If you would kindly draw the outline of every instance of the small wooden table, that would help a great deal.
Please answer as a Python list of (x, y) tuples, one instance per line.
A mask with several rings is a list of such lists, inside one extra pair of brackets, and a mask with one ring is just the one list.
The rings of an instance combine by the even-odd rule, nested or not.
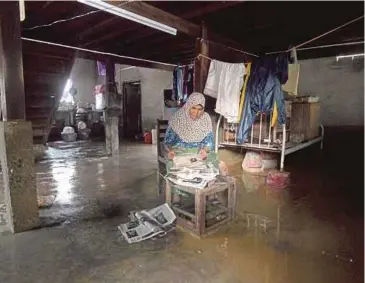
[[(227, 176), (218, 176), (217, 180), (211, 185), (202, 189), (198, 189), (190, 187), (176, 185), (167, 180), (166, 185), (166, 201), (176, 214), (178, 227), (189, 232), (195, 236), (200, 237), (213, 233), (218, 229), (218, 227), (232, 220), (233, 220), (236, 200), (236, 182), (235, 178)], [(176, 191), (180, 191), (180, 197), (178, 194)], [(181, 195), (185, 195), (185, 199), (181, 197)]]

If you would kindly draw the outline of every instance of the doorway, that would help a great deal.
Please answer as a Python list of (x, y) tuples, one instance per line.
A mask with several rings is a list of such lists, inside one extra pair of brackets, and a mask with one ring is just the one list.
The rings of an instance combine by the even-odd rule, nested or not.
[(124, 138), (129, 139), (135, 139), (136, 136), (142, 134), (141, 101), (141, 88), (140, 81), (135, 81), (131, 82), (123, 82), (123, 118)]

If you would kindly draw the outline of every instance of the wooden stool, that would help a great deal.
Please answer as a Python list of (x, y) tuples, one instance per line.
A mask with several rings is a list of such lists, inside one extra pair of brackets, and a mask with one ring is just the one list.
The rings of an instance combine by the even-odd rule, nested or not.
[[(215, 232), (218, 227), (234, 219), (234, 214), (236, 198), (236, 183), (235, 178), (219, 176), (215, 183), (205, 188), (201, 189), (176, 185), (167, 180), (166, 185), (166, 201), (176, 214), (178, 227), (183, 229), (200, 238), (201, 237)], [(183, 204), (180, 196), (176, 197), (176, 189), (180, 191), (183, 194), (190, 196), (191, 203)], [(226, 201), (220, 201), (216, 198), (218, 194), (226, 194), (227, 196)]]

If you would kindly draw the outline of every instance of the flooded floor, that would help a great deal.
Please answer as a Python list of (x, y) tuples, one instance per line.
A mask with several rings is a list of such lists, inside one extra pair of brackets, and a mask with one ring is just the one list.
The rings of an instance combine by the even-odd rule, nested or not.
[[(317, 146), (289, 156), (286, 162), (287, 170), (291, 172), (292, 185), (280, 195), (268, 192), (264, 183), (265, 177), (242, 174), (240, 158), (230, 152), (222, 151), (221, 156), (230, 166), (230, 174), (238, 178), (236, 215), (235, 220), (215, 234), (199, 240), (180, 230), (173, 231), (163, 238), (130, 245), (121, 237), (116, 225), (126, 221), (130, 210), (152, 208), (164, 202), (164, 196), (158, 193), (156, 171), (156, 150), (155, 146), (121, 144), (119, 158), (106, 158), (103, 144), (83, 142), (75, 145), (54, 144), (47, 152), (43, 160), (37, 163), (37, 187), (39, 195), (56, 195), (55, 202), (50, 208), (40, 209), (42, 228), (15, 235), (5, 234), (0, 237), (0, 282), (12, 283), (119, 282), (219, 282), (275, 283), (294, 282), (324, 283), (363, 282), (363, 168), (351, 167), (357, 157), (362, 167), (362, 156), (349, 157), (333, 148), (320, 152)], [(271, 219), (266, 232), (246, 223), (246, 212)], [(280, 227), (278, 235), (277, 225), (278, 207), (280, 207)]]

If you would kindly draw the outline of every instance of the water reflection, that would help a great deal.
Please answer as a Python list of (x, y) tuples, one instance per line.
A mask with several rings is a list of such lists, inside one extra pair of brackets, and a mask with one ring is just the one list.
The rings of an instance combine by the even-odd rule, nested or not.
[(105, 183), (104, 172), (104, 164), (100, 162), (100, 163), (97, 164), (97, 182), (100, 188), (104, 189), (106, 187)]
[(51, 163), (51, 172), (53, 176), (56, 191), (57, 191), (56, 201), (61, 204), (71, 204), (74, 197), (74, 191), (73, 193), (74, 185), (75, 173), (76, 173), (75, 169), (76, 163), (75, 161), (70, 161), (63, 164), (57, 162)]

